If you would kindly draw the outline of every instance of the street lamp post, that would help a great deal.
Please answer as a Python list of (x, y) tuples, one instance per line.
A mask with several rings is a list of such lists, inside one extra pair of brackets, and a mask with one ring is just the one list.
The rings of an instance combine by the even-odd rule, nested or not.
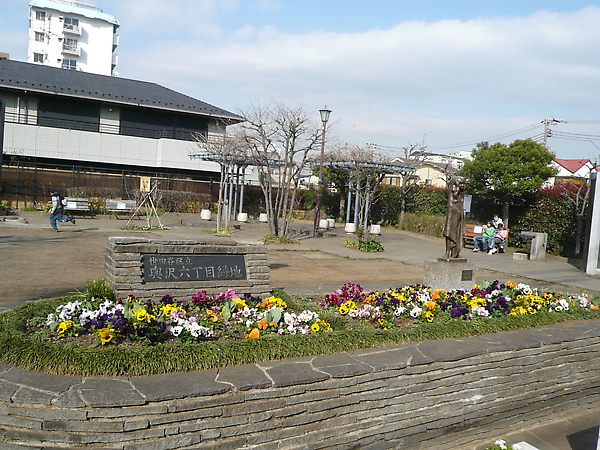
[(323, 184), (323, 169), (324, 157), (325, 139), (326, 125), (330, 115), (331, 111), (325, 105), (324, 109), (319, 110), (321, 118), (323, 128), (322, 133), (322, 137), (320, 159), (319, 172), (318, 187), (315, 210), (314, 229), (313, 237), (320, 237), (319, 223), (320, 225), (320, 213), (322, 196)]

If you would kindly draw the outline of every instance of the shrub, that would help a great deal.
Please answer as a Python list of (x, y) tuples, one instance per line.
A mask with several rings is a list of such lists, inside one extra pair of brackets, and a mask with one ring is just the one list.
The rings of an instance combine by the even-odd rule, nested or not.
[(359, 242), (357, 248), (359, 251), (368, 252), (383, 252), (384, 249), (381, 243), (377, 241), (374, 237), (369, 237), (371, 238), (364, 239)]
[(379, 195), (377, 201), (372, 204), (371, 209), (371, 216), (373, 223), (381, 223), (384, 225), (397, 225), (401, 208), (401, 190), (399, 187), (390, 185), (381, 185)]
[(409, 212), (430, 215), (445, 215), (447, 206), (447, 192), (445, 188), (439, 188), (431, 186), (418, 186), (409, 192), (406, 203), (406, 211)]
[[(406, 195), (406, 213), (416, 213), (430, 215), (445, 215), (447, 198), (446, 189), (429, 186), (415, 185)], [(380, 222), (384, 225), (398, 225), (399, 218), (402, 206), (402, 190), (399, 186), (386, 185), (382, 185), (376, 202), (372, 205), (371, 212), (371, 216), (374, 223)]]
[(574, 253), (576, 225), (576, 217), (573, 205), (563, 194), (560, 187), (556, 186), (538, 191), (532, 204), (523, 215), (517, 218), (514, 225), (510, 226), (509, 240), (511, 245), (523, 248), (530, 243), (519, 235), (521, 231), (548, 232), (547, 251), (552, 254), (570, 254)]
[(438, 237), (442, 237), (445, 220), (445, 216), (437, 215), (432, 215), (413, 213), (406, 213), (404, 217), (404, 221), (400, 229), (407, 231)]

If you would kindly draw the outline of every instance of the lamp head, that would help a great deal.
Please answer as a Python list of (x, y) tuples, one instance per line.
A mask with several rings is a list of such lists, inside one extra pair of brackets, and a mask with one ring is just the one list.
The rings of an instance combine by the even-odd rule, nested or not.
[(331, 110), (327, 109), (326, 105), (325, 108), (320, 110), (319, 110), (322, 122), (325, 123), (328, 121), (330, 116)]

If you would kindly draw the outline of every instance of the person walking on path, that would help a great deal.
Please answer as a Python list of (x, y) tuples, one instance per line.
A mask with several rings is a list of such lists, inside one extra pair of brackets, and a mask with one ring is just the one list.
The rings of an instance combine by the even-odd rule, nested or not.
[(68, 216), (63, 216), (64, 202), (64, 198), (55, 190), (50, 190), (52, 205), (50, 213), (50, 224), (53, 232), (57, 232), (59, 231), (57, 227), (57, 222), (70, 222), (74, 224), (76, 223), (75, 218)]

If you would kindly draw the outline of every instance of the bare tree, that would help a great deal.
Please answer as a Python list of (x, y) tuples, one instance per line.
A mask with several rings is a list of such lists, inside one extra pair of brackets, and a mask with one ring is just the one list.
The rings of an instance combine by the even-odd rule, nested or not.
[(589, 174), (597, 170), (597, 165), (595, 162), (592, 167), (590, 167), (588, 176), (584, 179), (580, 180), (580, 182), (566, 181), (561, 182), (560, 185), (562, 195), (572, 203), (575, 211), (577, 221), (576, 226), (576, 231), (575, 254), (578, 255), (581, 253), (581, 244), (583, 232), (584, 219), (589, 202), (590, 188), (590, 179)]
[(204, 135), (195, 133), (194, 138), (197, 144), (198, 152), (189, 156), (193, 158), (197, 158), (218, 163), (220, 167), (220, 173), (219, 190), (217, 208), (217, 222), (216, 226), (217, 232), (220, 232), (222, 223), (224, 221), (223, 228), (228, 229), (229, 212), (227, 207), (227, 200), (225, 196), (226, 181), (235, 166), (246, 165), (249, 158), (243, 137), (238, 133), (228, 134), (225, 130), (225, 124), (223, 124), (223, 133), (220, 135), (210, 134)]
[[(362, 226), (366, 232), (370, 214), (371, 205), (378, 201), (381, 183), (387, 174), (403, 171), (412, 173), (412, 169), (395, 164), (393, 164), (390, 156), (377, 151), (373, 145), (367, 144), (363, 147), (357, 145), (345, 144), (330, 154), (327, 166), (328, 171), (332, 171), (335, 176), (329, 178), (341, 182), (348, 183), (348, 198), (345, 202), (347, 220), (353, 203), (355, 212), (353, 221), (358, 227)], [(341, 177), (340, 170), (345, 171), (346, 175)], [(354, 199), (349, 197), (354, 191)], [(336, 188), (341, 192), (341, 185)]]
[(403, 155), (392, 160), (393, 163), (401, 164), (401, 167), (397, 173), (400, 175), (401, 181), (400, 185), (401, 193), (401, 203), (399, 224), (400, 228), (403, 226), (406, 209), (406, 202), (408, 195), (418, 184), (418, 177), (414, 176), (415, 169), (425, 160), (426, 156), (425, 147), (420, 144), (410, 144), (403, 148)]
[(239, 125), (243, 131), (244, 141), (259, 172), (259, 180), (264, 197), (269, 221), (270, 232), (276, 236), (288, 234), (296, 194), (301, 175), (309, 160), (310, 152), (317, 149), (321, 136), (321, 131), (317, 122), (300, 107), (291, 107), (277, 103), (272, 103), (267, 106), (257, 104), (240, 113), (246, 121)]

